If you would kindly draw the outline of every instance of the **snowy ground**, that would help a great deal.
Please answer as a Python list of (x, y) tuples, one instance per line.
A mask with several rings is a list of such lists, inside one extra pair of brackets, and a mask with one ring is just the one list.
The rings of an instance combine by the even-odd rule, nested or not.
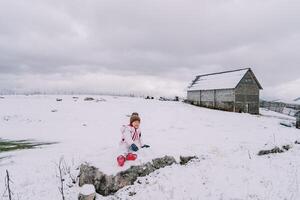
[[(141, 178), (139, 183), (121, 190), (114, 196), (105, 198), (98, 195), (97, 199), (164, 199), (257, 200), (283, 200), (300, 199), (299, 187), (300, 177), (299, 171), (300, 163), (299, 155), (300, 151), (300, 145), (292, 144), (296, 139), (300, 140), (300, 130), (279, 126), (281, 120), (294, 121), (294, 118), (263, 110), (261, 116), (224, 112), (197, 107), (179, 102), (163, 102), (155, 100), (146, 100), (139, 98), (100, 96), (108, 101), (88, 102), (82, 100), (87, 96), (82, 96), (76, 101), (70, 96), (48, 95), (50, 96), (7, 96), (0, 100), (0, 138), (11, 139), (32, 139), (49, 142), (59, 142), (58, 144), (47, 146), (43, 148), (0, 153), (0, 168), (0, 200), (8, 198), (2, 195), (5, 189), (4, 179), (7, 168), (13, 181), (12, 187), (15, 199), (26, 200), (56, 200), (61, 198), (58, 190), (57, 165), (62, 155), (73, 175), (77, 175), (77, 167), (84, 162), (89, 162), (108, 174), (114, 174), (121, 170), (115, 163), (120, 137), (120, 127), (128, 122), (128, 115), (135, 111), (139, 112), (142, 118), (142, 131), (144, 143), (150, 144), (151, 148), (141, 152), (137, 161), (127, 164), (122, 169), (128, 168), (130, 164), (139, 164), (164, 155), (171, 155), (178, 159), (180, 155), (196, 155), (202, 159), (185, 166), (175, 165), (158, 170), (147, 177)], [(291, 143), (294, 147), (286, 153), (267, 156), (257, 156), (258, 150), (267, 149)], [(66, 189), (67, 199), (77, 199), (77, 185)], [(63, 98), (61, 102), (56, 101), (56, 98)], [(130, 191), (137, 194), (129, 196)]]

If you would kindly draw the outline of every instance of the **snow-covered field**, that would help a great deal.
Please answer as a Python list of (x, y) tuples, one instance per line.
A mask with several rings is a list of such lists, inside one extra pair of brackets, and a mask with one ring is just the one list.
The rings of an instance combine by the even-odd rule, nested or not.
[[(11, 139), (34, 139), (39, 141), (54, 142), (60, 143), (41, 148), (0, 153), (0, 167), (0, 200), (9, 198), (1, 195), (5, 190), (5, 170), (8, 170), (13, 181), (11, 186), (14, 193), (14, 199), (27, 200), (57, 200), (61, 198), (58, 190), (59, 184), (57, 165), (62, 155), (72, 174), (77, 176), (79, 165), (84, 162), (88, 162), (109, 174), (113, 174), (134, 164), (144, 163), (154, 158), (170, 155), (178, 159), (180, 155), (196, 155), (201, 159), (185, 166), (175, 165), (158, 170), (147, 177), (141, 178), (139, 183), (121, 190), (114, 196), (104, 198), (99, 195), (96, 199), (186, 199), (235, 200), (283, 200), (300, 199), (299, 187), (300, 177), (300, 145), (293, 144), (296, 139), (300, 140), (300, 130), (279, 126), (281, 120), (293, 121), (293, 118), (268, 111), (261, 110), (261, 116), (224, 112), (197, 107), (179, 102), (164, 102), (138, 98), (103, 96), (92, 96), (96, 98), (103, 98), (108, 101), (90, 102), (82, 100), (87, 96), (82, 96), (76, 101), (70, 96), (49, 95), (47, 96), (7, 96), (0, 100), (0, 138)], [(127, 163), (123, 168), (117, 166), (116, 161), (121, 125), (128, 123), (128, 115), (135, 111), (139, 112), (142, 119), (142, 135), (144, 143), (151, 145), (151, 148), (140, 152), (138, 161)], [(290, 143), (294, 147), (285, 153), (266, 156), (257, 156), (258, 151), (262, 149), (268, 149)], [(66, 195), (68, 200), (77, 199), (78, 186), (66, 187)], [(129, 192), (136, 192), (134, 196), (128, 196)], [(61, 102), (55, 100), (62, 97)]]

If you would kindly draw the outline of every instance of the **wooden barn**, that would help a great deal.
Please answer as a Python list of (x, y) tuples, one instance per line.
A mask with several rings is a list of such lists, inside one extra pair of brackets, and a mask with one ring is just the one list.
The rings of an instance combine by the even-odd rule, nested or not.
[(259, 114), (259, 93), (262, 87), (250, 67), (249, 68), (241, 69), (208, 74), (200, 75), (195, 78), (190, 85), (187, 90), (187, 101), (195, 105), (217, 109), (235, 112), (242, 112), (254, 114)]

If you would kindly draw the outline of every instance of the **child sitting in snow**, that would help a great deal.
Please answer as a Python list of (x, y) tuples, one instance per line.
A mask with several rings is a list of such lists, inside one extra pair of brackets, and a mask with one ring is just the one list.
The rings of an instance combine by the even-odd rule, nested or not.
[(121, 131), (122, 135), (122, 139), (120, 143), (120, 148), (123, 154), (117, 157), (117, 161), (119, 166), (123, 166), (126, 160), (136, 160), (137, 156), (138, 155), (132, 152), (136, 152), (141, 148), (147, 148), (150, 146), (148, 145), (143, 145), (141, 140), (141, 136), (140, 125), (141, 120), (138, 114), (139, 113), (132, 113), (131, 117), (130, 118), (130, 123), (131, 124), (122, 126)]

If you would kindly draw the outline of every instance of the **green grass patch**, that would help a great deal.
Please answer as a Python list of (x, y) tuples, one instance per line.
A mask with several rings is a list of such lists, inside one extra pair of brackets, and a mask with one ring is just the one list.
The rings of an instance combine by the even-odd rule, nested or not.
[(11, 140), (1, 139), (0, 137), (0, 153), (2, 152), (6, 152), (10, 151), (26, 149), (31, 149), (43, 146), (48, 145), (56, 144), (56, 142), (39, 142), (32, 140)]

